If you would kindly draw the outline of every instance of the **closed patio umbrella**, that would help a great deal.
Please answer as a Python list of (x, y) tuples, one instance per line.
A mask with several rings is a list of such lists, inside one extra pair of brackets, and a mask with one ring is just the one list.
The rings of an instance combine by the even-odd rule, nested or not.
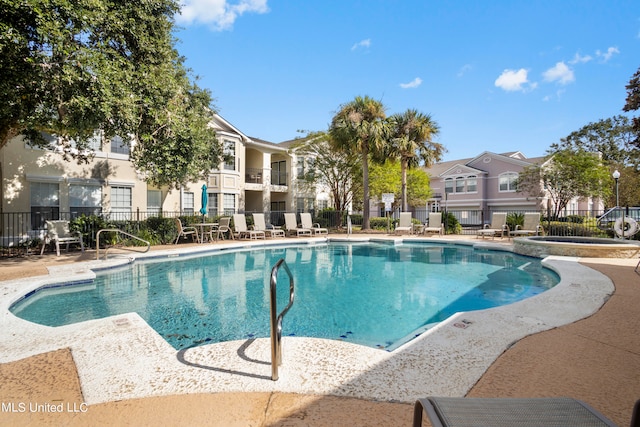
[(201, 202), (202, 206), (199, 212), (203, 215), (203, 220), (204, 222), (204, 217), (207, 213), (208, 197), (207, 190), (207, 186), (203, 184), (202, 189)]

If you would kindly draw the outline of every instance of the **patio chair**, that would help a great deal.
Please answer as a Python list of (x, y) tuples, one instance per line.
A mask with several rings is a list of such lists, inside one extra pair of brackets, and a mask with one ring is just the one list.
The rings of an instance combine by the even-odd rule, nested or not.
[(246, 223), (246, 218), (244, 214), (233, 214), (234, 228), (234, 232), (238, 237), (240, 239), (244, 237), (251, 239), (265, 239), (265, 232), (258, 230), (249, 230)]
[(41, 256), (44, 252), (45, 248), (48, 243), (55, 242), (57, 256), (60, 256), (60, 244), (66, 244), (66, 250), (68, 253), (69, 244), (74, 243), (80, 244), (82, 253), (84, 250), (84, 245), (82, 235), (79, 231), (70, 232), (69, 225), (69, 221), (63, 220), (48, 220), (46, 223), (46, 233), (44, 236), (41, 251)]
[(426, 413), (433, 427), (446, 427), (467, 426), (471, 425), (479, 427), (518, 426), (561, 426), (565, 427), (600, 426), (616, 426), (611, 421), (587, 404), (578, 400), (564, 397), (554, 398), (481, 398), (431, 397), (417, 400), (414, 407), (413, 427), (422, 427), (423, 412)]
[(401, 212), (398, 225), (395, 227), (394, 234), (397, 234), (401, 232), (405, 232), (409, 234), (413, 232), (412, 216), (412, 212)]
[(444, 227), (442, 223), (442, 212), (430, 212), (428, 216), (428, 220), (427, 224), (423, 229), (423, 233), (438, 233), (441, 237), (444, 232)]
[(284, 213), (285, 220), (285, 224), (286, 232), (289, 236), (294, 234), (298, 237), (302, 235), (305, 236), (311, 236), (312, 232), (311, 229), (299, 227), (296, 220), (296, 213)]
[(311, 229), (313, 235), (328, 235), (328, 229), (324, 228), (321, 228), (319, 223), (312, 223), (312, 218), (310, 213), (300, 213), (301, 224), (302, 228)]
[(191, 226), (183, 226), (181, 220), (176, 217), (175, 222), (178, 235), (174, 243), (176, 245), (181, 237), (185, 237), (185, 238), (190, 236), (194, 242), (199, 241), (199, 237), (198, 232), (196, 228)]
[(477, 237), (492, 236), (494, 239), (497, 234), (502, 238), (505, 234), (509, 235), (509, 229), (506, 223), (507, 213), (492, 213), (492, 221), (490, 225), (485, 224), (485, 228), (481, 229), (477, 231)]
[(216, 231), (216, 240), (220, 240), (220, 236), (224, 240), (225, 235), (228, 233), (233, 241), (234, 235), (230, 227), (230, 223), (231, 219), (230, 217), (221, 217), (218, 222), (218, 227)]
[(285, 237), (285, 231), (279, 228), (267, 228), (265, 222), (265, 217), (264, 213), (253, 213), (254, 225), (254, 230), (259, 231), (263, 231), (266, 237)]
[(516, 225), (516, 229), (509, 232), (509, 237), (518, 236), (539, 235), (543, 233), (543, 229), (540, 223), (540, 213), (525, 213), (523, 226)]

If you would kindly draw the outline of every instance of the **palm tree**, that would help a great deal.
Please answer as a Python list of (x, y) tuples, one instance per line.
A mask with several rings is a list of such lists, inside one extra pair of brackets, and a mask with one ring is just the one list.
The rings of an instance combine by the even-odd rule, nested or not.
[(370, 229), (368, 162), (370, 153), (381, 150), (386, 141), (385, 135), (387, 126), (384, 108), (382, 103), (367, 96), (363, 97), (358, 96), (352, 101), (343, 105), (333, 118), (329, 131), (335, 148), (349, 152), (358, 151), (362, 156), (363, 179), (363, 195), (364, 201), (362, 230)]
[(419, 166), (422, 161), (425, 167), (429, 167), (435, 162), (439, 161), (446, 150), (444, 146), (439, 143), (433, 142), (431, 138), (439, 133), (439, 126), (429, 115), (425, 115), (413, 109), (409, 109), (402, 114), (395, 114), (388, 119), (390, 131), (390, 137), (385, 158), (400, 159), (402, 179), (402, 211), (408, 211), (407, 188), (407, 169)]

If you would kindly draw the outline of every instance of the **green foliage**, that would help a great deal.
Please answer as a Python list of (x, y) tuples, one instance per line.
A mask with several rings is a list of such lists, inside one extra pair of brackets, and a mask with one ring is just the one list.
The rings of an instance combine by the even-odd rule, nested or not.
[[(96, 232), (102, 229), (115, 228), (115, 225), (111, 222), (106, 220), (101, 216), (92, 215), (88, 216), (83, 215), (70, 221), (69, 225), (70, 231), (80, 231), (83, 236), (83, 243), (89, 248), (96, 248)], [(107, 235), (107, 233), (103, 233), (105, 235), (101, 235), (101, 240), (103, 239), (107, 241), (113, 240), (113, 236)]]
[(333, 118), (329, 130), (333, 147), (348, 153), (359, 152), (362, 161), (363, 207), (363, 213), (362, 228), (365, 230), (370, 228), (369, 196), (369, 157), (371, 153), (380, 152), (385, 143), (386, 129), (384, 107), (382, 103), (367, 96), (363, 97), (357, 96), (354, 100), (341, 106), (339, 110)]
[(409, 207), (407, 173), (407, 169), (419, 167), (421, 161), (427, 167), (440, 160), (445, 149), (441, 144), (431, 141), (439, 132), (439, 126), (429, 115), (425, 115), (413, 109), (409, 109), (402, 114), (395, 114), (387, 119), (389, 135), (389, 141), (383, 149), (383, 155), (381, 159), (384, 163), (388, 158), (399, 160), (401, 168), (401, 209), (406, 212)]
[(393, 220), (389, 221), (389, 219), (385, 217), (372, 217), (370, 221), (371, 221), (371, 228), (374, 230), (386, 230), (389, 225), (389, 223), (392, 230), (395, 226), (395, 221)]
[(445, 212), (447, 213), (443, 213), (443, 221), (445, 224), (445, 234), (460, 234), (462, 231), (462, 227), (458, 220), (453, 213), (449, 212)]
[(512, 212), (507, 214), (506, 221), (507, 225), (508, 225), (510, 230), (515, 230), (517, 225), (522, 226), (524, 225), (524, 213)]
[[(402, 194), (401, 167), (398, 161), (392, 161), (382, 164), (372, 164), (370, 167), (371, 193), (379, 199), (383, 193), (393, 193), (395, 197), (394, 207), (401, 207)], [(431, 196), (430, 182), (428, 174), (424, 170), (416, 168), (407, 171), (407, 188), (408, 202), (410, 206), (423, 206)]]
[(213, 114), (211, 94), (193, 83), (182, 58), (174, 48), (173, 20), (180, 7), (176, 0), (160, 0), (136, 2), (120, 2), (101, 0), (28, 0), (3, 0), (0, 21), (0, 99), (0, 149), (14, 136), (24, 134), (33, 146), (50, 147), (51, 143), (41, 132), (55, 135), (54, 144), (58, 145), (65, 160), (88, 161), (92, 155), (88, 141), (96, 136), (106, 145), (116, 136), (124, 138), (124, 143), (136, 142), (132, 158), (137, 169), (146, 176), (150, 184), (174, 186), (199, 177), (218, 165), (221, 149), (209, 122)]
[(572, 199), (576, 198), (591, 197), (603, 198), (611, 194), (612, 180), (607, 167), (603, 165), (599, 156), (581, 149), (574, 151), (570, 149), (564, 149), (553, 154), (551, 158), (543, 165), (537, 165), (525, 168), (519, 175), (517, 184), (519, 192), (527, 193), (529, 196), (536, 197), (542, 193), (544, 187), (552, 202), (554, 216), (558, 217)]
[[(640, 110), (640, 67), (634, 74), (630, 80), (628, 85), (626, 85), (627, 92), (627, 96), (623, 110), (626, 112)], [(635, 139), (633, 142), (636, 147), (640, 147), (640, 117), (635, 117), (633, 120), (633, 130), (635, 134)]]
[(336, 150), (332, 147), (331, 135), (325, 132), (309, 133), (306, 137), (301, 139), (292, 146), (292, 150), (297, 155), (304, 156), (308, 159), (314, 159), (305, 172), (302, 182), (314, 190), (316, 186), (320, 185), (330, 190), (335, 209), (339, 211), (345, 210), (360, 193), (362, 186), (362, 162), (357, 153), (350, 151)]

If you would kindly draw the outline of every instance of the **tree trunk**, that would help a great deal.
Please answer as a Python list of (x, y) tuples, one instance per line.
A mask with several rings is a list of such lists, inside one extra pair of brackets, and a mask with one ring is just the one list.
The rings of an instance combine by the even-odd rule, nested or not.
[(408, 206), (407, 191), (407, 161), (403, 159), (401, 162), (401, 176), (402, 182), (401, 186), (402, 202), (402, 212), (408, 212), (409, 210)]
[(363, 207), (363, 215), (362, 230), (370, 230), (370, 220), (369, 197), (369, 188), (368, 153), (368, 148), (366, 144), (362, 151), (363, 171), (363, 196), (364, 200)]

